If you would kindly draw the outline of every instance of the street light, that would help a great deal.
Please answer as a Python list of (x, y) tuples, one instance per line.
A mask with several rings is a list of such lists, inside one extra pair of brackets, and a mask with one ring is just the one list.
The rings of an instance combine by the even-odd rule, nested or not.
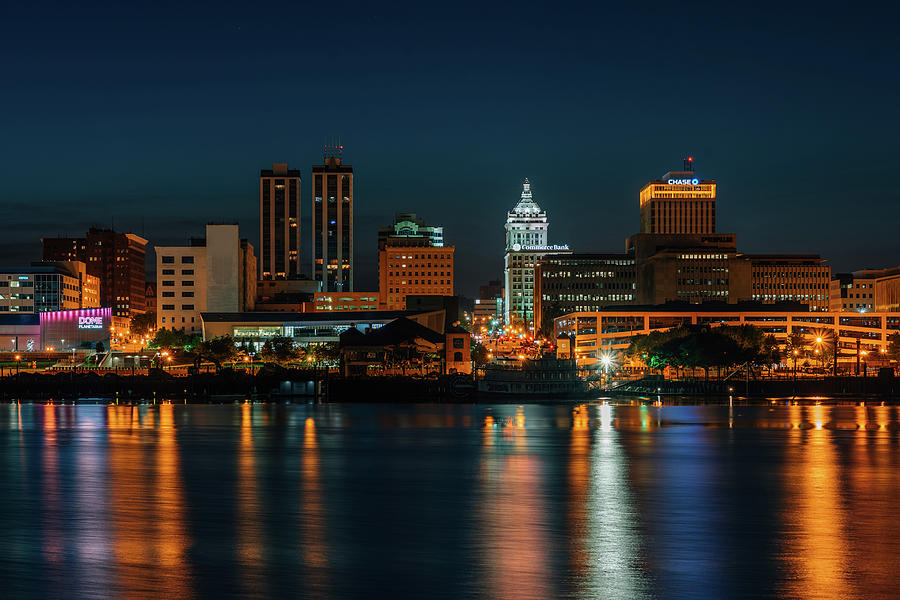
[(800, 352), (796, 349), (793, 350), (794, 362), (794, 379), (796, 382), (797, 372), (797, 361), (799, 353)]
[(19, 371), (19, 367), (20, 355), (18, 354), (15, 355), (16, 365), (16, 374), (18, 378)]

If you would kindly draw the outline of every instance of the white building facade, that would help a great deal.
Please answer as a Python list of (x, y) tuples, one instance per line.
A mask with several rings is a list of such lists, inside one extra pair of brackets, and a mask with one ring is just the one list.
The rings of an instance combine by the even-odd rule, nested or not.
[(547, 215), (534, 200), (529, 180), (525, 178), (519, 202), (508, 214), (505, 226), (506, 240), (504, 263), (504, 322), (508, 325), (515, 316), (527, 323), (532, 323), (534, 318), (535, 266), (542, 257), (548, 254), (571, 252), (566, 245), (548, 245), (548, 220)]

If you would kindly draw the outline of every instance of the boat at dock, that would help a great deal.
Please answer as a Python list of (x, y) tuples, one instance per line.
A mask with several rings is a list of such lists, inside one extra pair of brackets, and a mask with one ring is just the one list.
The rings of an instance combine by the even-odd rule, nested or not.
[(537, 359), (518, 359), (498, 358), (479, 368), (476, 387), (478, 395), (540, 398), (584, 398), (593, 392), (588, 381), (580, 377), (575, 360), (544, 357)]

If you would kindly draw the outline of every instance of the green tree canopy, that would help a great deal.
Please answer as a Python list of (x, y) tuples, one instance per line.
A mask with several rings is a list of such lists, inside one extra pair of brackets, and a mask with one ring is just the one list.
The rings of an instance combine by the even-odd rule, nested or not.
[(887, 339), (889, 343), (888, 345), (887, 352), (888, 358), (900, 361), (900, 333), (895, 333), (890, 335), (889, 335)]
[(265, 361), (272, 362), (283, 365), (294, 361), (302, 357), (303, 353), (300, 349), (294, 346), (293, 339), (288, 337), (273, 337), (266, 341), (261, 350), (260, 355)]
[(196, 351), (201, 358), (208, 358), (214, 362), (217, 366), (221, 366), (222, 363), (232, 361), (238, 358), (239, 351), (230, 335), (228, 335), (214, 338), (200, 342), (196, 347)]
[(668, 366), (688, 368), (708, 368), (714, 366), (726, 366), (748, 362), (755, 364), (770, 364), (781, 360), (778, 345), (774, 337), (751, 325), (715, 327), (687, 325), (664, 331), (656, 331), (633, 339), (628, 351), (629, 356), (640, 359), (651, 368), (658, 369)]
[(156, 324), (156, 313), (153, 311), (149, 311), (144, 313), (138, 313), (131, 317), (130, 324), (130, 329), (131, 333), (140, 336), (147, 334), (150, 330), (154, 328)]

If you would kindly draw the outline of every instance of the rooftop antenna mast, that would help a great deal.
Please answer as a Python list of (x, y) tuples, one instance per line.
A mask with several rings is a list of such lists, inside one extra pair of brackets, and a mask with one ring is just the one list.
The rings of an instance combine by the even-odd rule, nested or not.
[(332, 135), (327, 143), (326, 141), (323, 159), (324, 158), (342, 158), (342, 154), (343, 146), (340, 142), (340, 138)]
[(683, 165), (684, 171), (689, 172), (694, 172), (693, 163), (693, 156), (689, 156), (683, 159)]

